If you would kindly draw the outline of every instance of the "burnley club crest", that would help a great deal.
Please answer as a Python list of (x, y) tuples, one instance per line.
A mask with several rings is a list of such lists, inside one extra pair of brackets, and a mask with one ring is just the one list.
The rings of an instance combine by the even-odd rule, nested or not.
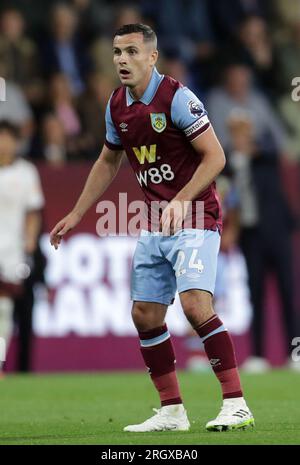
[(151, 123), (152, 127), (155, 131), (159, 133), (163, 132), (167, 125), (165, 113), (150, 113)]

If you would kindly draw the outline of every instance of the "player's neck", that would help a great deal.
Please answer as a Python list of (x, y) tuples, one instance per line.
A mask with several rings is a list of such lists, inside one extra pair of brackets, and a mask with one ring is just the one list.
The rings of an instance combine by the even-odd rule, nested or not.
[(144, 94), (150, 82), (152, 75), (153, 69), (150, 74), (146, 76), (144, 80), (139, 84), (133, 88), (130, 88), (130, 93), (134, 100), (139, 100)]

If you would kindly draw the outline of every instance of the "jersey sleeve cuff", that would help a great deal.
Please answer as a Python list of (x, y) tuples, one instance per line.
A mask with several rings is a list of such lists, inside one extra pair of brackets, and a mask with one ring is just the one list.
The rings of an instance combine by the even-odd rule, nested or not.
[(210, 122), (207, 115), (205, 115), (200, 118), (196, 120), (193, 124), (187, 127), (184, 131), (184, 133), (189, 141), (191, 142), (192, 141), (200, 135), (210, 127)]
[(122, 150), (123, 148), (123, 146), (121, 145), (114, 144), (110, 142), (106, 139), (105, 140), (104, 144), (111, 150)]

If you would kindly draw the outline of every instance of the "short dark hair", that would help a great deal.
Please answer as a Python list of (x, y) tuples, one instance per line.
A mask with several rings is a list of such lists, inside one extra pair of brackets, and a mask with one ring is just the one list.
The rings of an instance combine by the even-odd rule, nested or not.
[(120, 36), (133, 33), (139, 33), (143, 34), (144, 42), (157, 42), (157, 38), (156, 34), (150, 26), (144, 24), (138, 23), (134, 23), (136, 24), (127, 24), (120, 27), (119, 29), (115, 31), (114, 37), (116, 36)]
[(13, 137), (16, 139), (18, 139), (20, 135), (19, 133), (19, 129), (17, 126), (10, 122), (6, 120), (0, 120), (0, 133), (3, 132), (7, 132)]

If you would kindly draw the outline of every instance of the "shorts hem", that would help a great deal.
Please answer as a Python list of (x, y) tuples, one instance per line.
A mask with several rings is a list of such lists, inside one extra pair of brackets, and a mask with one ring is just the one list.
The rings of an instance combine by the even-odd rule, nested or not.
[(183, 286), (182, 288), (178, 289), (178, 293), (184, 292), (190, 290), (196, 290), (209, 292), (213, 297), (214, 295), (214, 289), (213, 291), (210, 289), (202, 287), (198, 287), (194, 285), (189, 285), (191, 286)]
[(131, 300), (134, 301), (150, 302), (157, 303), (164, 305), (170, 305), (174, 302), (174, 298), (173, 296), (168, 299), (168, 298), (151, 297), (143, 296), (131, 295)]

